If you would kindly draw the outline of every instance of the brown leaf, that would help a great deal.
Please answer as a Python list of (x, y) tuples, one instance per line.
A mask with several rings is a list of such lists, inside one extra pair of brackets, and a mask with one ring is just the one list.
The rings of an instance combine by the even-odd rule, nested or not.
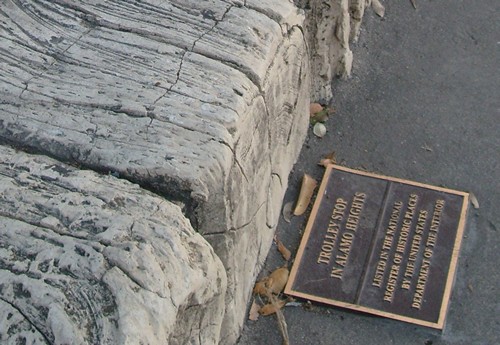
[(269, 276), (269, 280), (267, 282), (266, 286), (269, 292), (276, 294), (279, 294), (284, 288), (286, 284), (288, 279), (289, 273), (288, 269), (284, 267), (281, 267), (272, 272)]
[(249, 320), (256, 321), (258, 320), (259, 316), (259, 312), (261, 308), (261, 306), (256, 303), (255, 299), (254, 299), (249, 312)]
[(316, 180), (314, 180), (310, 175), (304, 174), (298, 200), (297, 199), (297, 204), (294, 211), (294, 215), (299, 216), (303, 214), (307, 208), (309, 204), (315, 188), (316, 188), (317, 184)]
[(270, 303), (265, 305), (261, 308), (260, 308), (259, 312), (261, 315), (266, 316), (271, 315), (275, 313), (279, 310), (286, 304), (286, 300), (279, 300), (275, 303)]
[(255, 284), (253, 291), (254, 294), (257, 294), (263, 296), (267, 296), (269, 293), (267, 286), (267, 285), (269, 278), (270, 277), (265, 277)]
[(469, 193), (469, 198), (471, 203), (475, 209), (479, 209), (479, 203), (476, 197), (473, 193)]
[(285, 301), (281, 301), (277, 299), (274, 295), (270, 295), (270, 300), (271, 304), (275, 307), (276, 311), (276, 315), (281, 333), (283, 337), (283, 345), (290, 345), (290, 342), (288, 332), (288, 327), (283, 313), (281, 310), (282, 306), (281, 303), (284, 302), (283, 305), (287, 304), (288, 303), (288, 299)]
[(289, 261), (291, 257), (291, 252), (286, 247), (279, 239), (274, 239), (276, 240), (277, 248), (278, 250), (286, 261)]
[(333, 151), (331, 152), (326, 155), (325, 156), (326, 159), (329, 159), (333, 161), (334, 162), (336, 162), (336, 153), (337, 152)]
[(336, 164), (336, 156), (335, 152), (331, 152), (323, 158), (322, 158), (318, 164), (319, 165), (326, 167), (331, 164)]
[(317, 103), (311, 103), (310, 106), (310, 114), (311, 118), (315, 114), (323, 110), (323, 106), (321, 104)]

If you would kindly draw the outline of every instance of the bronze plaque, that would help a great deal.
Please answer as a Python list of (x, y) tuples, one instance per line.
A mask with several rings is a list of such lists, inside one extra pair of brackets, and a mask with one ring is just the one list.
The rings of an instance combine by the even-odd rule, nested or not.
[(457, 263), (468, 207), (468, 193), (461, 192), (400, 179), (377, 175), (330, 164), (327, 168), (298, 251), (285, 292), (290, 295), (439, 329), (443, 328)]

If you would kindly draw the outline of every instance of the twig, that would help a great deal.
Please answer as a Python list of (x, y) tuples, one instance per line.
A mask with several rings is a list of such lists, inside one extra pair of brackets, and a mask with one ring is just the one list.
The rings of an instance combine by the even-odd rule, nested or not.
[(269, 299), (272, 304), (276, 310), (276, 314), (280, 330), (282, 334), (283, 340), (283, 345), (290, 345), (288, 332), (287, 328), (287, 324), (285, 318), (281, 309), (277, 302), (277, 298), (273, 294), (269, 294)]

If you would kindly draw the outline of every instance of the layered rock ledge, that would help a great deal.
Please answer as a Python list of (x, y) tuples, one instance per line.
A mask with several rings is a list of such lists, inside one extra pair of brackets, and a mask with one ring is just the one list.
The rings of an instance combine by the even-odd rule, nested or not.
[[(349, 36), (355, 37), (348, 9), (364, 8), (368, 1), (331, 0), (330, 5), (323, 1), (310, 1), (305, 11), (285, 0), (138, 1), (4, 1), (0, 11), (0, 120), (1, 176), (0, 219), (2, 258), (0, 269), (0, 313), (13, 320), (1, 325), (3, 335), (33, 339), (32, 343), (105, 343), (154, 343), (233, 344), (238, 337), (253, 282), (270, 247), (289, 172), (298, 155), (307, 130), (310, 97), (329, 98), (331, 78), (336, 74), (347, 75), (350, 70)], [(38, 154), (34, 156), (11, 148)]]
[(194, 231), (179, 207), (127, 181), (110, 176), (102, 176), (90, 170), (80, 170), (44, 156), (30, 155), (2, 146), (0, 150), (0, 270), (0, 312), (2, 316), (0, 340), (4, 344), (184, 344), (187, 338), (194, 344), (217, 343), (224, 312), (226, 277), (224, 267), (205, 239)]

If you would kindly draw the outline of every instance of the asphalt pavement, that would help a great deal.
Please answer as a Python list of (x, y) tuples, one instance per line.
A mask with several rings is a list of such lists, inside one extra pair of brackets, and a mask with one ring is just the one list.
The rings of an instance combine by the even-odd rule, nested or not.
[[(327, 153), (335, 150), (338, 162), (348, 167), (357, 168), (387, 175), (474, 193), (479, 202), (479, 208), (470, 208), (446, 325), (443, 331), (323, 305), (284, 307), (291, 345), (404, 344), (434, 345), (443, 344), (500, 344), (500, 165), (500, 122), (499, 71), (500, 29), (499, 24), (500, 4), (499, 0), (416, 0), (417, 10), (413, 9), (409, 0), (384, 1), (386, 17), (380, 20), (370, 9), (365, 17), (359, 42), (353, 45), (355, 60), (352, 78), (344, 81), (335, 81), (333, 105), (337, 113), (327, 121), (328, 132), (323, 139), (315, 138), (311, 130), (290, 179), (284, 202), (295, 201), (303, 174), (308, 173), (320, 181), (324, 170), (316, 163)], [(269, 316), (246, 322), (239, 345), (282, 344), (277, 318)], [(276, 233), (295, 256), (308, 214), (293, 218), (290, 224), (281, 219)], [(263, 276), (285, 263), (273, 246), (262, 272)]]

